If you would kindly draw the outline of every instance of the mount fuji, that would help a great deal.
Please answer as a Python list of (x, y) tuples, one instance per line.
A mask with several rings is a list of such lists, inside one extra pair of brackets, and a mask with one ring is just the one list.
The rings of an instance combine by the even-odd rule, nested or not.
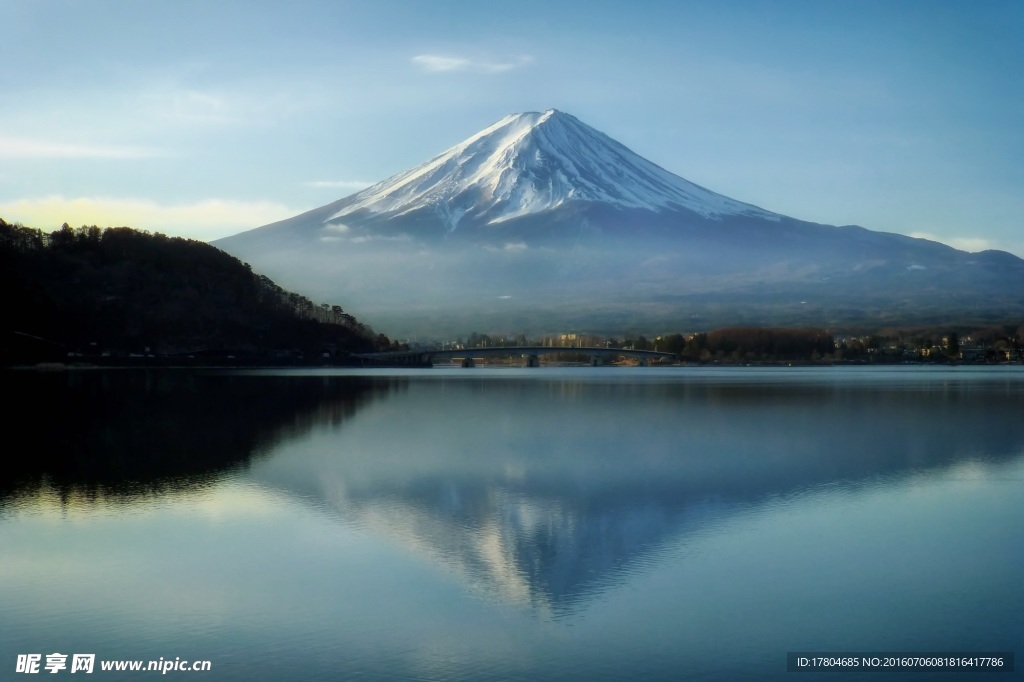
[(931, 241), (852, 226), (837, 227), (801, 221), (717, 194), (667, 171), (568, 114), (553, 110), (510, 115), (421, 165), (391, 177), (357, 193), (303, 214), (213, 242), (289, 288), (343, 302), (355, 313), (396, 335), (449, 336), (474, 330), (540, 332), (573, 328), (609, 333), (698, 329), (734, 324), (857, 326), (1000, 322), (1024, 316), (1024, 261), (1004, 251), (968, 253)]

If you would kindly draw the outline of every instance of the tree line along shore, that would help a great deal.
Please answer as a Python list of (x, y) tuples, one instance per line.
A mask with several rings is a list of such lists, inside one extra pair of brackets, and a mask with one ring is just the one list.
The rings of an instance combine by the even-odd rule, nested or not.
[(204, 242), (145, 232), (128, 228), (68, 227), (49, 233), (0, 220), (0, 290), (5, 292), (5, 310), (0, 322), (0, 357), (8, 364), (86, 359), (101, 363), (160, 361), (292, 361), (333, 359), (340, 361), (351, 354), (397, 349), (401, 347), (334, 304), (315, 304), (304, 296), (284, 290), (268, 278), (252, 271), (251, 266)]

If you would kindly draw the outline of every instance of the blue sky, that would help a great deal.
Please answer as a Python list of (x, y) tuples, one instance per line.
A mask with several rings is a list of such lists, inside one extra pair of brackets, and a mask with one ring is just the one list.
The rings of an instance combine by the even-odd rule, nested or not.
[(320, 206), (428, 159), (509, 113), (557, 108), (572, 114), (674, 173), (722, 194), (800, 219), (934, 237), (964, 249), (1000, 248), (1024, 255), (1024, 2), (725, 1), (721, 2), (386, 2), (219, 0), (0, 0), (0, 218), (50, 229), (62, 223), (124, 225), (207, 240), (225, 236)]

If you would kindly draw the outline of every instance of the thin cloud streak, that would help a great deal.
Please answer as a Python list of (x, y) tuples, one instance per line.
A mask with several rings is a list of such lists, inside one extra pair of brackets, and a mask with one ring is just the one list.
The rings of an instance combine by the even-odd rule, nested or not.
[(172, 156), (169, 152), (153, 148), (115, 145), (95, 145), (59, 142), (28, 138), (0, 137), (0, 159), (95, 159), (130, 160)]
[(411, 61), (425, 71), (434, 73), (445, 72), (501, 73), (523, 67), (532, 62), (532, 57), (524, 55), (510, 60), (501, 62), (481, 59), (474, 59), (451, 56), (426, 54), (412, 57)]
[(151, 90), (142, 94), (137, 100), (138, 105), (153, 121), (187, 126), (232, 128), (254, 126), (270, 126), (302, 109), (307, 105), (304, 99), (296, 94), (292, 83), (268, 80), (254, 87), (228, 83), (218, 90), (202, 90), (170, 86)]

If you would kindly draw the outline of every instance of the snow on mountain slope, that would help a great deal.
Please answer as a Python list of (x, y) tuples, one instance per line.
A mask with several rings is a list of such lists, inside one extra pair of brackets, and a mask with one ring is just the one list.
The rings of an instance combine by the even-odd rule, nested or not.
[(646, 209), (656, 212), (687, 209), (708, 218), (736, 215), (778, 220), (781, 216), (709, 191), (659, 167), (572, 116), (552, 109), (542, 113), (533, 112), (510, 115), (420, 166), (391, 177), (352, 196), (324, 222), (344, 222), (344, 218), (358, 213), (394, 217), (425, 209), (435, 213), (453, 231), (467, 215), (480, 224), (494, 224), (525, 215), (534, 214), (572, 202), (598, 202), (618, 208)]
[(293, 217), (217, 241), (217, 245), (291, 289), (328, 300), (344, 300), (348, 308), (400, 335), (446, 333), (473, 328), (546, 331), (558, 328), (663, 328), (672, 320), (700, 320), (699, 325), (866, 323), (872, 321), (931, 324), (939, 320), (1018, 320), (1024, 307), (1024, 261), (1008, 255), (970, 254), (933, 242), (851, 226), (825, 226), (784, 216), (719, 195), (666, 171), (568, 114), (551, 111), (510, 115), (424, 164), (394, 176), (360, 192)]

